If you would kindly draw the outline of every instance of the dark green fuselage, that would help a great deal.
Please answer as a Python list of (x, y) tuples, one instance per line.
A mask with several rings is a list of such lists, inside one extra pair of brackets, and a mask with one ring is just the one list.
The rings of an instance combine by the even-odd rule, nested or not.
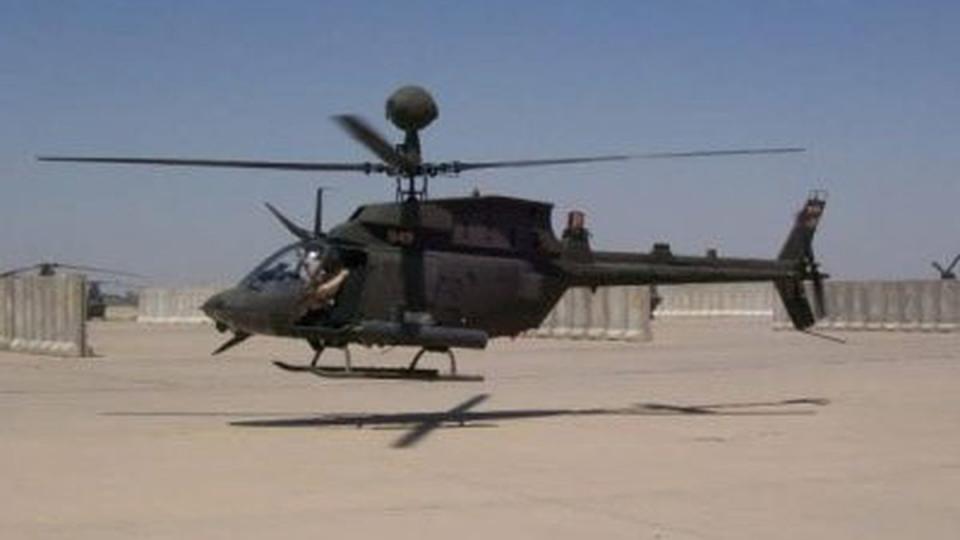
[[(210, 299), (204, 310), (222, 325), (240, 332), (320, 339), (325, 342), (353, 342), (353, 334), (333, 332), (366, 321), (401, 321), (408, 324), (412, 314), (419, 325), (442, 328), (479, 330), (490, 337), (515, 335), (538, 326), (568, 287), (738, 281), (772, 281), (797, 278), (800, 270), (794, 260), (675, 256), (662, 244), (649, 253), (594, 252), (590, 248), (586, 228), (568, 228), (560, 239), (552, 232), (550, 203), (498, 196), (470, 197), (364, 205), (356, 210), (349, 220), (331, 230), (324, 238), (290, 245), (249, 275), (241, 284)], [(303, 308), (304, 282), (293, 279), (258, 282), (283, 253), (301, 252), (317, 248), (334, 255), (351, 272), (332, 306), (321, 313)]]

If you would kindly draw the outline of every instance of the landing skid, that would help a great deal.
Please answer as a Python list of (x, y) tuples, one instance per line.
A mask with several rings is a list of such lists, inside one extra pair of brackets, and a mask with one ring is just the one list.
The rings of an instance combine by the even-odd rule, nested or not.
[(348, 379), (370, 379), (411, 380), (433, 382), (480, 382), (484, 380), (484, 376), (476, 375), (447, 374), (435, 369), (412, 369), (400, 367), (361, 367), (357, 366), (348, 368), (344, 366), (304, 365), (291, 364), (280, 361), (273, 361), (275, 366), (289, 372), (310, 373), (314, 375), (327, 378)]
[[(322, 377), (344, 379), (373, 379), (406, 380), (433, 382), (480, 382), (484, 380), (483, 376), (458, 374), (454, 352), (447, 348), (442, 349), (424, 348), (417, 353), (408, 367), (377, 367), (353, 366), (349, 349), (345, 347), (341, 348), (345, 357), (345, 364), (341, 366), (318, 365), (318, 361), (325, 348), (321, 343), (310, 342), (316, 353), (309, 365), (292, 364), (280, 361), (273, 361), (274, 365), (286, 371), (294, 372), (307, 373)], [(450, 361), (450, 373), (442, 373), (436, 369), (429, 369), (417, 368), (417, 364), (426, 353), (442, 353), (447, 355)]]

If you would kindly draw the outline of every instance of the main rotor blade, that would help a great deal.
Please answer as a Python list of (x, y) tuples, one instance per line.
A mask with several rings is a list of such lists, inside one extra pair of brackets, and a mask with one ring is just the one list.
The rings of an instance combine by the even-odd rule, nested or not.
[(358, 116), (342, 115), (333, 118), (355, 139), (385, 162), (383, 163), (360, 162), (356, 163), (296, 162), (245, 160), (229, 160), (123, 157), (49, 156), (38, 156), (37, 161), (112, 164), (262, 169), (276, 170), (336, 172), (390, 173), (399, 170), (410, 176), (421, 171), (431, 171), (442, 174), (457, 173), (470, 170), (504, 168), (516, 168), (644, 159), (669, 159), (793, 153), (804, 152), (804, 148), (795, 147), (667, 152), (545, 159), (478, 162), (463, 162), (459, 161), (424, 164), (420, 166), (399, 153), (378, 133)]
[(456, 173), (468, 170), (500, 168), (513, 168), (560, 165), (612, 161), (623, 161), (635, 159), (666, 159), (712, 157), (793, 153), (804, 152), (805, 148), (789, 147), (782, 148), (768, 148), (713, 150), (674, 152), (664, 152), (565, 158), (483, 162), (459, 162), (445, 163), (434, 165), (440, 173), (452, 172)]
[(3, 278), (26, 272), (40, 268), (41, 265), (37, 264), (29, 266), (22, 267), (0, 272), (0, 278)]
[(960, 254), (958, 254), (949, 265), (947, 268), (948, 271), (952, 271), (957, 265), (960, 260)]
[(661, 159), (710, 157), (775, 154), (794, 153), (805, 152), (807, 149), (800, 147), (775, 147), (771, 148), (729, 149), (670, 152), (662, 152), (638, 154), (630, 157), (641, 159)]
[(0, 277), (7, 277), (18, 274), (47, 267), (56, 269), (59, 268), (106, 274), (110, 274), (138, 278), (145, 278), (143, 275), (130, 272), (101, 268), (85, 266), (56, 263), (48, 263), (44, 262), (7, 271), (0, 273)]
[(410, 174), (415, 170), (416, 164), (399, 153), (390, 143), (362, 118), (352, 115), (337, 115), (332, 118), (354, 139), (362, 144), (385, 163)]
[(145, 276), (135, 273), (109, 269), (86, 266), (52, 263), (52, 266), (56, 268), (63, 268), (67, 269), (108, 274), (139, 278), (144, 278)]
[(306, 171), (349, 171), (362, 172), (367, 174), (387, 172), (387, 168), (382, 164), (366, 162), (354, 163), (296, 162), (245, 160), (220, 160), (200, 159), (121, 157), (87, 157), (65, 156), (39, 156), (36, 160), (47, 162), (65, 162), (173, 166), (206, 167), (264, 169)]

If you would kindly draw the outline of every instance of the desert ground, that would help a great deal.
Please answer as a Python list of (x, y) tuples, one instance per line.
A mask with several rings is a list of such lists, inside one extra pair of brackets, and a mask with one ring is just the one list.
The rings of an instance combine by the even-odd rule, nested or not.
[[(208, 355), (223, 338), (208, 326), (145, 326), (126, 321), (92, 322), (89, 333), (98, 357), (66, 360), (0, 352), (0, 538), (60, 539), (171, 538), (602, 538), (606, 539), (881, 538), (956, 539), (960, 534), (960, 334), (849, 333), (844, 345), (791, 332), (773, 332), (765, 320), (655, 321), (655, 341), (637, 344), (543, 340), (497, 340), (484, 352), (459, 352), (460, 371), (486, 375), (482, 383), (437, 383), (326, 379), (278, 370), (270, 360), (307, 361), (310, 349), (298, 342), (258, 337), (216, 358)], [(405, 364), (413, 350), (355, 350), (357, 364)], [(446, 366), (442, 358), (427, 357), (426, 365)], [(324, 358), (329, 363), (342, 361), (335, 351)]]

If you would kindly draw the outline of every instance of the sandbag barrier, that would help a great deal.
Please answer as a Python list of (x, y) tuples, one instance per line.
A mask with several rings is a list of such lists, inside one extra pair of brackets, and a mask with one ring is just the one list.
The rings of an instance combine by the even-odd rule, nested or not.
[(0, 279), (0, 349), (13, 351), (57, 356), (80, 357), (91, 354), (86, 339), (86, 281), (83, 276), (64, 274), (44, 277), (34, 276)]
[(649, 341), (652, 337), (650, 326), (650, 301), (649, 288), (642, 286), (623, 286), (621, 287), (601, 287), (593, 291), (587, 288), (576, 288), (568, 290), (538, 328), (527, 333), (531, 337), (570, 339), (627, 341)]
[(216, 287), (193, 287), (191, 288), (147, 288), (140, 293), (138, 307), (137, 322), (142, 323), (206, 324), (213, 322), (201, 312), (200, 306), (211, 296), (221, 290)]
[[(942, 332), (952, 332), (960, 330), (960, 282), (944, 280), (910, 280), (906, 281), (829, 281), (824, 284), (826, 317), (817, 323), (817, 328), (836, 330), (873, 331)], [(792, 328), (786, 314), (781, 305), (777, 302), (774, 313), (774, 327), (778, 329)]]

